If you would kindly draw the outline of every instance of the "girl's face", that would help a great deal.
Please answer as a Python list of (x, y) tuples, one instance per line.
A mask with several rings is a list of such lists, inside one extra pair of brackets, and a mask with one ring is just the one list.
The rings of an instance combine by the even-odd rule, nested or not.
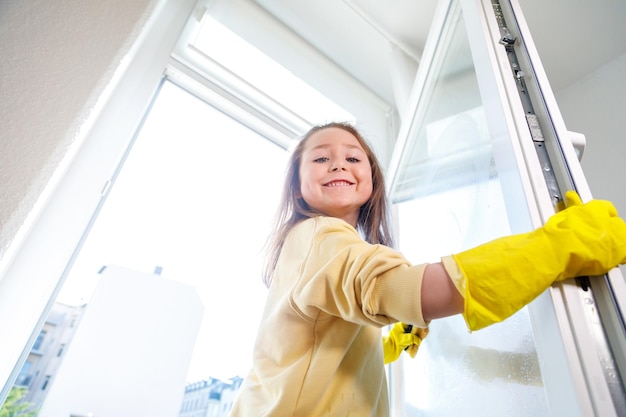
[(323, 129), (311, 135), (307, 140), (304, 146), (300, 168), (300, 189), (302, 197), (310, 207), (328, 216), (340, 218), (356, 227), (360, 208), (371, 197), (373, 188), (370, 162), (363, 148), (357, 139), (350, 133), (340, 128), (331, 127)]

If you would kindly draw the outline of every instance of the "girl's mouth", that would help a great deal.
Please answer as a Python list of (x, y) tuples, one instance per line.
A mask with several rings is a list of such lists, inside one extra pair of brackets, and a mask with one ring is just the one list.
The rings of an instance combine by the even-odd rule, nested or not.
[(353, 183), (350, 182), (345, 180), (335, 180), (328, 183), (324, 184), (324, 186), (331, 187), (349, 186), (353, 184)]

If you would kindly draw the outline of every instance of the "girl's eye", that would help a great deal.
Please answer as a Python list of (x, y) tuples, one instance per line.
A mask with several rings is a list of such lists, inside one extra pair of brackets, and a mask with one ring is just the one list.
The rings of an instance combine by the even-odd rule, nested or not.
[(329, 160), (327, 157), (321, 157), (314, 159), (313, 162), (317, 162), (321, 163), (326, 162)]
[(346, 158), (347, 161), (351, 163), (355, 163), (361, 161), (357, 158), (353, 157), (350, 157)]

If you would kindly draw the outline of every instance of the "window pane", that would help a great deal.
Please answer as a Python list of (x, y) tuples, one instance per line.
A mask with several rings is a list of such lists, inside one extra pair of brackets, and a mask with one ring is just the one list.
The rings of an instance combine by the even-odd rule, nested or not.
[(30, 372), (33, 364), (29, 361), (26, 361), (22, 367), (18, 376), (15, 383), (16, 386), (27, 386), (29, 385), (31, 380), (31, 376)]
[(312, 123), (318, 123), (336, 120), (354, 122), (355, 117), (296, 76), (284, 67), (260, 51), (213, 18), (207, 13), (203, 18), (200, 30), (192, 45), (212, 60), (231, 71), (247, 83), (252, 85), (280, 104)]
[(36, 351), (41, 349), (43, 343), (47, 332), (42, 330), (39, 334), (34, 344), (33, 345), (32, 350), (34, 350)]
[[(440, 256), (457, 252), (511, 232), (513, 222), (524, 220), (508, 218), (501, 182), (492, 151), (492, 141), (476, 78), (464, 23), (460, 10), (456, 9), (443, 36), (445, 46), (440, 47), (415, 120), (416, 128), (405, 149), (392, 191), (392, 200), (398, 204), (400, 240), (400, 250), (411, 260), (418, 263), (438, 261)], [(506, 321), (470, 334), (461, 316), (433, 321), (429, 335), (421, 345), (417, 358), (404, 357), (401, 367), (392, 370), (405, 391), (395, 398), (406, 398), (400, 415), (417, 416), (479, 415), (484, 416), (543, 416), (550, 415), (542, 382), (533, 334), (527, 310), (523, 309)]]
[[(122, 405), (126, 413), (136, 409), (135, 415), (178, 415), (187, 391), (193, 392), (201, 385), (218, 405), (229, 407), (239, 383), (251, 367), (252, 343), (241, 343), (254, 338), (266, 292), (260, 276), (262, 249), (272, 224), (282, 184), (288, 152), (166, 80), (75, 263), (57, 300), (59, 304), (86, 306), (74, 336), (66, 345), (60, 361), (39, 387), (47, 393), (39, 415), (104, 414)], [(44, 354), (56, 357), (59, 345)], [(45, 376), (50, 370), (41, 368), (40, 373)]]

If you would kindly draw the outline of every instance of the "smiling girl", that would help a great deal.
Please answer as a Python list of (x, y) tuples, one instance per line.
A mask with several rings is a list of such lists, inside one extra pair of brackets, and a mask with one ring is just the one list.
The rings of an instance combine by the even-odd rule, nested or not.
[(353, 126), (341, 122), (312, 127), (300, 142), (291, 156), (276, 228), (270, 240), (264, 278), (269, 290), (253, 353), (253, 368), (245, 379), (231, 413), (233, 417), (389, 416), (389, 408), (380, 328), (401, 321), (425, 329), (431, 320), (462, 313), (470, 330), (476, 330), (505, 319), (531, 301), (555, 281), (582, 275), (601, 275), (626, 260), (626, 225), (610, 202), (594, 200), (584, 206), (575, 193), (567, 193), (569, 208), (555, 215), (541, 228), (529, 233), (502, 238), (462, 253), (445, 257), (439, 263), (413, 265), (391, 247), (386, 197), (382, 170), (369, 146)]

